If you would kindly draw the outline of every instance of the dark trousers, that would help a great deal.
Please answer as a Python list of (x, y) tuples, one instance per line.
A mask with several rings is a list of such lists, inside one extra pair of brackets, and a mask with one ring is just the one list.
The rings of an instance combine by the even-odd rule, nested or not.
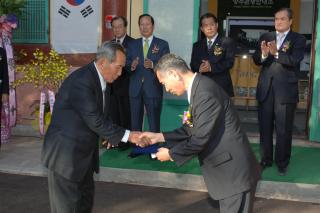
[(142, 131), (143, 118), (144, 114), (144, 106), (146, 109), (149, 125), (149, 131), (154, 132), (160, 132), (160, 118), (162, 107), (162, 97), (156, 98), (148, 98), (143, 94), (140, 95), (136, 97), (130, 97), (131, 115), (131, 124), (132, 130), (138, 131)]
[(94, 187), (93, 172), (91, 168), (86, 174), (84, 178), (81, 182), (77, 182), (69, 180), (52, 171), (48, 170), (48, 176), (49, 196), (51, 211), (51, 213), (90, 213), (92, 209), (93, 205), (94, 195)]
[[(130, 97), (131, 115), (131, 124), (132, 130), (137, 131), (142, 131), (143, 127), (141, 126), (143, 125), (144, 107), (146, 108), (149, 126), (149, 131), (154, 132), (160, 132), (160, 118), (162, 107), (162, 97), (158, 98), (146, 98), (142, 91), (142, 94), (136, 97)], [(133, 154), (147, 154), (156, 153), (158, 148), (158, 144), (154, 144), (147, 147), (142, 148), (137, 146), (132, 151)]]
[(259, 103), (258, 118), (259, 122), (260, 138), (260, 146), (261, 156), (262, 160), (268, 163), (273, 163), (273, 130), (275, 126), (276, 136), (275, 159), (276, 165), (280, 168), (284, 168), (288, 166), (290, 159), (291, 155), (292, 137), (292, 133), (295, 111), (296, 107), (296, 103), (288, 103), (284, 104), (280, 102), (277, 98), (275, 94), (276, 91), (271, 87), (265, 101)]
[(118, 94), (120, 93), (113, 92), (110, 97), (110, 108), (109, 112), (112, 120), (113, 122), (114, 123), (122, 127), (127, 129), (131, 129), (131, 116), (130, 107), (129, 96), (125, 96)]
[(220, 209), (220, 213), (252, 213), (253, 211), (253, 207), (255, 195), (256, 187), (257, 183), (256, 183), (251, 190), (243, 192), (221, 200), (219, 200)]

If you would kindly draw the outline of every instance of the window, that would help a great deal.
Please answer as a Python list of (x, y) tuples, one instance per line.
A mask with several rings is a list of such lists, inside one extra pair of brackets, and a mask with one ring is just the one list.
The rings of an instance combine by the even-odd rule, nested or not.
[(48, 0), (28, 0), (26, 6), (23, 10), (22, 16), (18, 20), (18, 28), (14, 30), (13, 35), (13, 43), (48, 43), (48, 24), (49, 14), (48, 12), (49, 8), (48, 4)]

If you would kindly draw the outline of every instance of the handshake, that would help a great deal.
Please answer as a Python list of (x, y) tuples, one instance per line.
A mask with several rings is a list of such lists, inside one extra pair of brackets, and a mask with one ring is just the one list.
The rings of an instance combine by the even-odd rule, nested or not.
[(147, 132), (131, 131), (128, 140), (136, 145), (140, 147), (145, 147), (159, 142), (163, 142), (165, 141), (162, 133)]
[[(137, 145), (138, 146), (143, 147), (151, 145), (156, 143), (163, 142), (165, 141), (164, 137), (162, 133), (146, 132), (142, 132), (132, 131), (130, 132), (129, 141)], [(169, 149), (163, 147), (158, 149), (156, 154), (155, 154), (157, 159), (162, 162), (171, 160), (172, 161), (173, 161), (169, 153)]]

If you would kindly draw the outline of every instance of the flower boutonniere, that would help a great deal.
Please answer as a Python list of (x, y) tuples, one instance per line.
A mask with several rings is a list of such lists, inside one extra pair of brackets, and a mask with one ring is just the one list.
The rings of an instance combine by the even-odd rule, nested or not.
[(188, 111), (184, 111), (184, 114), (179, 116), (182, 118), (182, 124), (187, 126), (191, 128), (192, 127), (193, 127), (192, 117), (191, 110), (192, 110), (191, 105), (190, 105), (188, 109)]
[(223, 50), (221, 46), (218, 45), (220, 44), (216, 44), (214, 47), (213, 51), (215, 56), (218, 56), (222, 54), (222, 50)]
[(160, 48), (155, 44), (152, 49), (152, 54), (157, 54), (159, 52)]
[(287, 52), (289, 50), (291, 43), (290, 41), (286, 41), (282, 46), (281, 50), (284, 52)]

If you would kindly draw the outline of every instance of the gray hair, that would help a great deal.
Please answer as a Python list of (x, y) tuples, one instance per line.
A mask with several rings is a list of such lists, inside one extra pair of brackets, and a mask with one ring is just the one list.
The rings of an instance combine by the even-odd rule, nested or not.
[(163, 56), (162, 56), (156, 65), (154, 69), (157, 72), (162, 74), (166, 74), (169, 70), (173, 69), (178, 71), (182, 73), (185, 73), (189, 71), (190, 70), (186, 62), (180, 57), (174, 54), (167, 54)]
[(119, 51), (125, 54), (125, 50), (123, 46), (122, 45), (115, 42), (107, 41), (105, 42), (103, 42), (98, 48), (96, 55), (96, 61), (102, 58), (107, 58), (109, 62), (113, 62), (115, 60), (116, 56), (116, 52)]

